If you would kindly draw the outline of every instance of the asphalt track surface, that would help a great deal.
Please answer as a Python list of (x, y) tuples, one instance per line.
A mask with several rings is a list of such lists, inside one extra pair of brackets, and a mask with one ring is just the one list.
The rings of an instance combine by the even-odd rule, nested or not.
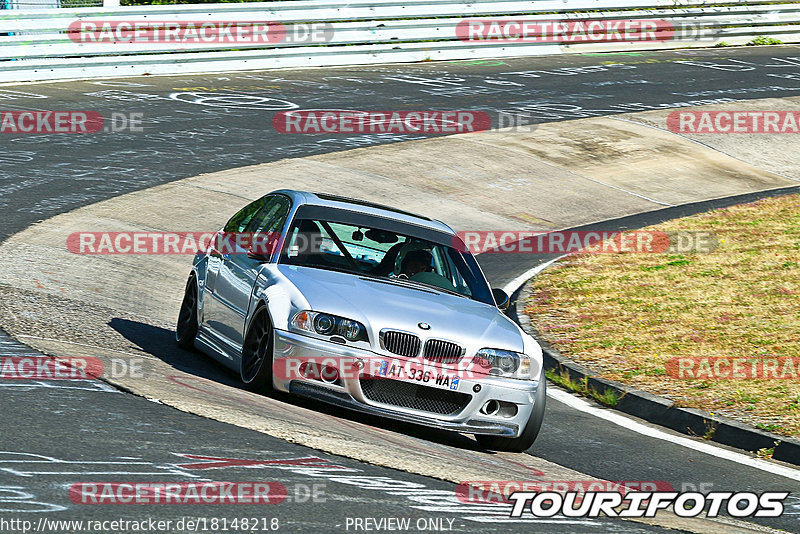
[[(790, 47), (606, 54), (403, 65), (53, 83), (0, 87), (0, 108), (7, 110), (95, 110), (110, 120), (115, 113), (142, 113), (145, 132), (110, 131), (91, 135), (3, 135), (0, 160), (0, 240), (41, 219), (123, 193), (198, 174), (240, 166), (413, 138), (395, 135), (349, 136), (282, 135), (271, 130), (274, 112), (291, 108), (406, 110), (473, 109), (521, 114), (532, 123), (744, 99), (800, 95), (800, 48)], [(346, 531), (347, 517), (403, 517), (453, 519), (452, 529), (484, 532), (488, 526), (463, 511), (447, 512), (410, 498), (411, 492), (370, 489), (319, 474), (274, 467), (269, 461), (316, 456), (336, 466), (320, 469), (358, 469), (358, 476), (375, 476), (424, 485), (424, 490), (414, 485), (417, 500), (427, 490), (455, 491), (453, 484), (322, 454), (262, 434), (194, 416), (120, 392), (98, 382), (65, 384), (0, 381), (0, 518), (48, 517), (54, 519), (224, 517), (278, 517), (283, 531)], [(664, 481), (677, 488), (731, 491), (800, 490), (799, 483), (693, 451), (610, 424), (550, 399), (542, 433), (531, 454), (605, 480)], [(66, 497), (69, 484), (78, 480), (122, 480), (138, 481), (275, 480), (286, 484), (293, 501), (267, 507), (150, 506), (140, 507), (75, 505)], [(536, 532), (646, 532), (664, 529), (626, 522), (599, 520), (536, 524)], [(529, 257), (507, 256), (482, 260), (492, 281), (507, 281), (533, 265)], [(799, 531), (800, 500), (791, 496), (783, 518), (753, 521), (789, 531)], [(245, 459), (256, 463), (220, 468), (184, 467), (194, 462), (182, 455)], [(0, 355), (23, 354), (31, 350), (4, 338)], [(324, 484), (325, 498), (300, 502), (312, 484)], [(492, 530), (531, 531), (531, 524), (493, 523)], [(634, 227), (649, 216), (624, 222)]]

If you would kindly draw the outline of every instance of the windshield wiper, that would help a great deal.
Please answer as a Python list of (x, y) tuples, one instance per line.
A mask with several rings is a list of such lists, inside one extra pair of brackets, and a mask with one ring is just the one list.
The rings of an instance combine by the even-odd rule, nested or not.
[(409, 279), (410, 280), (402, 280), (412, 284), (422, 285), (423, 286), (432, 288), (436, 290), (457, 296), (465, 298), (470, 298), (456, 291), (451, 290), (437, 286)]
[(433, 292), (442, 292), (465, 298), (469, 298), (463, 294), (437, 286), (413, 280), (401, 278), (382, 278), (378, 281), (384, 281), (404, 286), (412, 285), (415, 289), (426, 290), (435, 290)]
[[(393, 279), (384, 277), (372, 276), (362, 276), (361, 278), (367, 281), (392, 285), (403, 287), (409, 287), (408, 285), (399, 283), (397, 279)], [(429, 290), (427, 284), (426, 287), (422, 287), (412, 286), (409, 288), (433, 294), (437, 294), (437, 292)]]

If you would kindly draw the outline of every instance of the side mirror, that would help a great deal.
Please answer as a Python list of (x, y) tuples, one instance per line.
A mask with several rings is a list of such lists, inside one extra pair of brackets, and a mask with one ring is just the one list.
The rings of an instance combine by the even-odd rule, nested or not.
[(503, 290), (499, 288), (493, 288), (492, 293), (498, 308), (503, 311), (507, 310), (510, 304), (510, 299), (508, 294)]

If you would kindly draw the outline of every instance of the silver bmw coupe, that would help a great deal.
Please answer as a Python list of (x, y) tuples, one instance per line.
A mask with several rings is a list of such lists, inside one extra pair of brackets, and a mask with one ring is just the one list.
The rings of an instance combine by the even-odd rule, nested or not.
[(510, 299), (501, 289), (491, 290), (476, 260), (451, 228), (439, 221), (373, 203), (325, 194), (280, 189), (252, 202), (237, 212), (194, 259), (177, 322), (176, 336), (180, 347), (200, 349), (238, 373), (249, 388), (268, 392), (273, 389), (314, 398), (335, 405), (398, 420), (475, 435), (482, 448), (524, 452), (534, 443), (542, 423), (546, 401), (541, 349), (537, 343), (502, 312)]

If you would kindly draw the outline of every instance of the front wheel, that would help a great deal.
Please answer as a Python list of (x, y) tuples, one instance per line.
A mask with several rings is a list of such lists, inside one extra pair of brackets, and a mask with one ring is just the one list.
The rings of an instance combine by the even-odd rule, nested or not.
[(270, 392), (273, 388), (272, 381), (272, 371), (273, 329), (266, 306), (261, 306), (255, 313), (251, 321), (243, 346), (240, 372), (242, 380), (248, 389)]
[(546, 400), (546, 381), (544, 371), (540, 376), (540, 381), (535, 400), (534, 406), (528, 421), (521, 435), (516, 438), (511, 438), (488, 435), (477, 435), (475, 436), (478, 443), (482, 448), (491, 450), (515, 452), (524, 452), (530, 448), (537, 438), (544, 416)]
[(198, 290), (196, 281), (194, 276), (190, 276), (187, 282), (183, 299), (180, 310), (176, 328), (176, 339), (179, 346), (185, 349), (189, 350), (194, 348), (194, 342), (198, 332)]

